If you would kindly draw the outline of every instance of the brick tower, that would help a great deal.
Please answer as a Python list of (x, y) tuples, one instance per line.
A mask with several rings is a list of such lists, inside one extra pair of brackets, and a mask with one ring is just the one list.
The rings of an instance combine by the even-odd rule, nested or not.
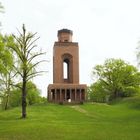
[(78, 43), (74, 42), (72, 42), (72, 37), (73, 33), (71, 30), (65, 29), (63, 29), (58, 31), (58, 41), (54, 43), (53, 52), (53, 84), (50, 84), (48, 87), (48, 101), (52, 102), (65, 103), (69, 102), (73, 103), (77, 103), (85, 101), (86, 95), (85, 97), (87, 85), (83, 84), (79, 84), (79, 48)]

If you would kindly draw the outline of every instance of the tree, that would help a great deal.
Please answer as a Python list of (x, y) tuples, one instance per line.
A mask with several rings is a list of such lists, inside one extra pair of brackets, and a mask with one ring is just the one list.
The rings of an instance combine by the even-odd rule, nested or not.
[(39, 90), (33, 82), (29, 81), (27, 84), (27, 100), (29, 105), (32, 105), (36, 103), (40, 103), (41, 101), (40, 91)]
[(107, 96), (108, 98), (107, 94), (108, 96), (107, 91), (106, 93), (104, 86), (103, 88), (103, 83), (100, 81), (95, 82), (94, 84), (92, 84), (88, 87), (88, 91), (87, 91), (89, 98), (90, 101), (101, 102), (107, 102)]
[(33, 33), (27, 32), (26, 31), (24, 24), (22, 28), (22, 34), (19, 30), (19, 36), (13, 35), (13, 36), (16, 41), (16, 45), (14, 46), (9, 46), (16, 54), (18, 59), (19, 59), (20, 68), (15, 68), (17, 72), (20, 76), (22, 79), (22, 118), (26, 118), (27, 114), (26, 111), (27, 101), (26, 103), (27, 89), (27, 82), (34, 77), (40, 75), (41, 72), (42, 74), (42, 71), (35, 71), (36, 66), (40, 64), (40, 63), (44, 61), (44, 60), (39, 61), (35, 62), (35, 58), (37, 58), (39, 56), (45, 54), (41, 52), (39, 52), (33, 53), (33, 49), (38, 46), (34, 44), (39, 38), (35, 37), (37, 33)]
[(92, 71), (93, 77), (96, 77), (96, 85), (93, 87), (95, 88), (94, 91), (97, 91), (94, 93), (101, 92), (99, 93), (104, 93), (108, 96), (109, 94), (110, 99), (113, 99), (118, 97), (129, 96), (137, 92), (138, 87), (139, 89), (140, 81), (140, 74), (137, 69), (137, 68), (127, 63), (120, 59), (107, 59), (104, 63), (103, 65), (96, 65)]
[[(36, 103), (41, 103), (42, 101), (42, 97), (40, 96), (40, 92), (39, 90), (33, 82), (29, 81), (28, 83), (27, 81), (27, 99), (26, 97), (27, 101), (27, 104), (29, 105), (38, 104)], [(12, 107), (21, 106), (22, 102), (21, 97), (21, 88), (18, 87), (22, 87), (22, 83), (18, 83), (17, 86), (14, 87), (11, 91), (10, 97), (9, 100), (9, 106)], [(7, 101), (3, 100), (2, 101), (2, 106), (5, 106), (5, 102)]]
[(0, 60), (0, 91), (1, 99), (4, 100), (5, 100), (4, 109), (6, 110), (8, 107), (10, 93), (10, 89), (11, 91), (14, 75), (13, 68), (14, 62), (14, 58), (12, 53), (11, 50), (8, 49), (7, 46), (12, 45), (10, 46), (14, 45), (14, 40), (12, 36), (4, 35), (6, 36), (0, 35), (0, 57), (1, 55)]
[(12, 37), (10, 36), (3, 36), (1, 33), (0, 36), (0, 73), (6, 73), (7, 71), (7, 67), (8, 69), (12, 67), (13, 63), (13, 60), (12, 55), (8, 48), (6, 47), (10, 44), (11, 46), (14, 44), (11, 44), (13, 41)]

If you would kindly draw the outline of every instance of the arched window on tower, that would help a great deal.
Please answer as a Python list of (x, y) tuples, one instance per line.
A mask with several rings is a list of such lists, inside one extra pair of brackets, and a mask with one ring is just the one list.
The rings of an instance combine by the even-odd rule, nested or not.
[(62, 71), (63, 71), (62, 75), (63, 77), (62, 78), (64, 83), (72, 83), (73, 82), (73, 78), (72, 74), (73, 74), (72, 68), (73, 64), (73, 58), (71, 54), (65, 54), (63, 55), (62, 56), (62, 68), (63, 66)]
[(63, 64), (63, 78), (65, 82), (68, 82), (69, 80), (69, 59), (64, 59)]
[(63, 79), (68, 79), (68, 64), (65, 62), (63, 62)]

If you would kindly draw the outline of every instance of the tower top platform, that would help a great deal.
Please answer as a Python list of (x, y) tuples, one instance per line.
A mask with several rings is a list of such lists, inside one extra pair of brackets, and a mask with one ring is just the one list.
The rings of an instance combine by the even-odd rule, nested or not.
[(61, 34), (62, 33), (68, 33), (72, 35), (73, 35), (73, 31), (68, 29), (64, 29), (66, 28), (59, 30), (58, 29), (58, 34), (57, 35)]
[(58, 41), (59, 42), (72, 42), (72, 37), (73, 33), (72, 30), (66, 29), (60, 29), (62, 30), (58, 30), (58, 35), (57, 33)]

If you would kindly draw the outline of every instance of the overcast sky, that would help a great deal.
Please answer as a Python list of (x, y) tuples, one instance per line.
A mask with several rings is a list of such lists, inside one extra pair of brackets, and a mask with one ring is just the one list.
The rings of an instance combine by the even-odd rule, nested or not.
[(16, 28), (21, 29), (23, 22), (26, 26), (27, 30), (33, 32), (37, 32), (40, 37), (39, 41), (37, 43), (39, 48), (46, 52), (46, 56), (43, 57), (51, 62), (49, 62), (39, 67), (41, 69), (49, 71), (41, 77), (36, 78), (35, 81), (40, 89), (42, 90), (42, 95), (46, 97), (47, 91), (47, 85), (52, 82), (52, 53), (54, 42), (57, 41), (57, 31), (63, 28), (67, 28), (73, 31), (73, 41), (79, 43), (80, 67), (80, 83), (84, 83), (88, 84), (88, 85), (92, 83), (91, 76), (91, 72), (93, 67), (97, 64), (102, 64), (106, 58), (120, 58), (132, 64), (136, 64), (136, 57), (135, 53), (136, 51), (137, 43), (140, 39), (140, 0), (0, 0), (5, 8), (5, 13), (0, 15), (0, 20), (2, 23), (2, 33), (17, 33)]

